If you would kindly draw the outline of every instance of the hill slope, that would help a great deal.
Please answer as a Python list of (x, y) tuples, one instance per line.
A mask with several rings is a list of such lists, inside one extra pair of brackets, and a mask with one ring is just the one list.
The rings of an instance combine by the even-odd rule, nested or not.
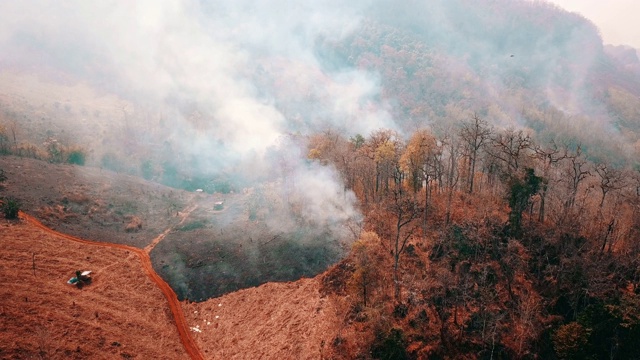
[[(187, 355), (181, 343), (168, 306), (162, 293), (144, 273), (135, 255), (126, 251), (74, 243), (49, 234), (26, 223), (2, 221), (1, 225), (0, 240), (3, 250), (0, 256), (0, 296), (1, 300), (0, 358), (46, 358), (91, 359), (132, 358), (185, 359)], [(65, 283), (77, 269), (91, 269), (94, 273), (94, 282), (81, 290)]]
[(198, 329), (194, 333), (194, 338), (204, 353), (214, 359), (255, 359), (262, 358), (285, 359), (315, 359), (322, 358), (331, 352), (331, 342), (339, 332), (341, 327), (334, 299), (328, 296), (322, 296), (319, 291), (321, 275), (313, 279), (304, 279), (288, 283), (268, 283), (256, 288), (245, 289), (200, 303), (184, 303), (183, 309), (189, 322)]
[[(180, 341), (169, 309), (161, 292), (144, 274), (134, 254), (127, 251), (75, 243), (50, 234), (26, 222), (3, 221), (0, 225), (0, 241), (4, 250), (0, 256), (1, 299), (0, 316), (3, 320), (0, 332), (0, 358), (31, 358), (35, 357), (81, 359), (141, 358), (180, 359), (188, 358)], [(183, 302), (183, 309), (194, 337), (206, 358), (247, 359), (261, 358), (312, 359), (333, 352), (330, 343), (343, 327), (339, 318), (340, 310), (334, 297), (320, 294), (320, 277), (288, 283), (269, 283), (259, 287), (243, 290), (200, 303)], [(75, 269), (92, 269), (94, 282), (80, 290), (65, 283)]]

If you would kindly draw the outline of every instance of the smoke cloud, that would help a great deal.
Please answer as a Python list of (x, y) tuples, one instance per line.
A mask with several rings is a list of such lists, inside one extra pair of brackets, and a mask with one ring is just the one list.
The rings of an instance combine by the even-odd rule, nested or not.
[[(202, 172), (211, 174), (234, 171), (255, 179), (272, 178), (274, 165), (267, 156), (269, 152), (292, 153), (290, 174), (278, 174), (297, 178), (296, 186), (288, 190), (304, 205), (302, 214), (333, 226), (357, 215), (352, 194), (345, 194), (333, 169), (308, 166), (305, 153), (290, 143), (283, 148), (283, 137), (295, 133), (305, 134), (332, 126), (348, 133), (367, 133), (377, 128), (394, 126), (385, 105), (374, 98), (379, 97), (379, 82), (376, 75), (354, 69), (326, 70), (317, 58), (315, 45), (319, 38), (338, 40), (357, 26), (366, 5), (366, 1), (345, 2), (328, 0), (300, 3), (285, 1), (207, 1), (183, 0), (122, 2), (118, 1), (87, 2), (78, 0), (59, 3), (32, 0), (21, 2), (1, 2), (0, 9), (3, 20), (0, 26), (0, 50), (2, 63), (45, 67), (70, 73), (96, 87), (113, 92), (135, 104), (151, 104), (170, 122), (172, 131), (166, 136), (172, 151), (195, 159)], [(277, 101), (282, 96), (292, 101), (288, 109)]]
[[(566, 115), (561, 121), (581, 121), (580, 125), (598, 126), (615, 135), (605, 106), (592, 102), (588, 79), (594, 68), (602, 65), (602, 44), (596, 27), (576, 14), (562, 14), (545, 2), (442, 0), (417, 2), (320, 0), (311, 2), (227, 0), (107, 1), (91, 2), (72, 0), (57, 3), (41, 0), (0, 3), (0, 61), (5, 64), (19, 64), (65, 71), (100, 89), (115, 93), (139, 107), (149, 109), (171, 130), (164, 134), (166, 153), (177, 153), (206, 173), (234, 172), (252, 180), (264, 180), (275, 166), (266, 154), (282, 145), (283, 136), (306, 134), (331, 127), (347, 135), (364, 134), (383, 127), (405, 132), (447, 117), (446, 107), (456, 106), (467, 112), (479, 110), (499, 126), (526, 126), (525, 109), (557, 109)], [(369, 34), (341, 43), (373, 18), (375, 32), (387, 25), (398, 41), (384, 44), (403, 61), (412, 58), (405, 53), (415, 52), (410, 64), (399, 62), (394, 70), (359, 65), (383, 55), (343, 51), (343, 59), (327, 56), (322, 44), (352, 44), (383, 39)], [(341, 186), (324, 186), (328, 183), (339, 184), (335, 173), (318, 175), (319, 169), (306, 164), (304, 151), (296, 154), (295, 163), (300, 178), (320, 178), (324, 181), (306, 181), (306, 194), (325, 194), (308, 198), (309, 208), (326, 213), (342, 211), (340, 206), (325, 208)], [(122, 109), (132, 122), (142, 120), (140, 109)], [(416, 105), (417, 113), (399, 109), (398, 103)], [(387, 50), (378, 43), (364, 50), (383, 53)], [(412, 89), (401, 88), (413, 80)], [(410, 70), (418, 62), (421, 67)]]

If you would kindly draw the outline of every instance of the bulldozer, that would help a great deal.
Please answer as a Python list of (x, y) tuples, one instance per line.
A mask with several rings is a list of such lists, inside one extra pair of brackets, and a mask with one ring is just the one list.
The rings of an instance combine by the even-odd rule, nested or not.
[(77, 270), (76, 270), (75, 274), (76, 276), (71, 278), (66, 282), (71, 285), (75, 285), (78, 289), (81, 289), (92, 282), (91, 274), (92, 272), (88, 270), (83, 271)]

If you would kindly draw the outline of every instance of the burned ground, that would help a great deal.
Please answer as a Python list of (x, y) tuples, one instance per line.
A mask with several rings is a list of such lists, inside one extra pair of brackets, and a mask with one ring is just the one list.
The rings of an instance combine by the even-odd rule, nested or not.
[[(155, 268), (172, 286), (180, 298), (200, 301), (244, 288), (250, 287), (273, 281), (290, 281), (305, 277), (313, 277), (341, 258), (344, 252), (343, 245), (331, 229), (303, 221), (285, 213), (285, 209), (271, 201), (255, 202), (253, 193), (237, 194), (199, 194), (194, 201), (199, 206), (190, 215), (188, 221), (168, 234), (152, 253)], [(224, 208), (215, 211), (215, 204), (224, 198)]]
[[(0, 166), (8, 178), (1, 196), (12, 196), (20, 200), (23, 210), (35, 216), (46, 225), (59, 231), (80, 237), (100, 241), (144, 247), (162, 230), (178, 223), (177, 212), (186, 207), (191, 194), (130, 176), (116, 173), (98, 168), (84, 167), (72, 165), (56, 165), (38, 160), (8, 156), (2, 156), (0, 160)], [(127, 226), (136, 221), (140, 221), (140, 226), (127, 232)]]
[[(0, 168), (4, 169), (8, 178), (1, 196), (12, 196), (21, 200), (23, 210), (33, 215), (46, 225), (59, 231), (86, 239), (144, 247), (165, 229), (174, 227), (150, 254), (156, 271), (173, 287), (180, 299), (199, 301), (240, 289), (259, 285), (271, 281), (291, 281), (303, 277), (312, 277), (340, 259), (344, 252), (344, 243), (338, 238), (335, 230), (295, 216), (290, 208), (277, 199), (274, 188), (268, 186), (239, 193), (223, 194), (192, 193), (171, 188), (138, 178), (97, 168), (52, 164), (38, 160), (6, 156), (0, 158)], [(180, 226), (182, 211), (191, 206), (196, 207)], [(224, 201), (222, 210), (215, 210), (215, 203)]]

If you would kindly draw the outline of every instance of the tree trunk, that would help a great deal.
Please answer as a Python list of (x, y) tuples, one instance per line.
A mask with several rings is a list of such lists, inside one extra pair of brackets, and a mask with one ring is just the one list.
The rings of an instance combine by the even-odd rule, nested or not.
[(469, 192), (470, 194), (473, 193), (475, 172), (476, 160), (476, 154), (474, 151), (471, 161), (470, 172), (469, 177), (470, 175), (470, 181)]
[(600, 253), (601, 254), (603, 253), (606, 247), (608, 240), (609, 236), (612, 234), (614, 227), (615, 223), (615, 219), (613, 219), (608, 225), (606, 234), (605, 234), (603, 242)]
[(399, 254), (400, 246), (400, 238), (401, 222), (401, 218), (399, 215), (398, 218), (396, 232), (395, 246), (394, 257), (394, 269), (393, 273), (394, 289), (394, 296), (396, 301), (400, 302), (400, 289), (398, 272), (399, 262), (400, 252)]
[(368, 306), (367, 305), (367, 277), (366, 273), (364, 273), (362, 279), (363, 300), (364, 307)]
[(376, 173), (375, 188), (374, 197), (377, 201), (378, 197), (377, 197), (379, 190), (379, 186), (380, 176), (379, 165), (376, 161)]
[(455, 151), (452, 146), (450, 169), (449, 170), (447, 182), (448, 182), (448, 190), (447, 199), (446, 212), (445, 225), (449, 225), (450, 221), (451, 206), (454, 187), (453, 181), (455, 169), (455, 159), (456, 161)]
[(400, 288), (398, 272), (399, 258), (399, 254), (395, 254), (394, 257), (394, 270), (393, 274), (394, 288), (394, 297), (397, 302), (400, 302)]
[(428, 177), (426, 178), (425, 195), (425, 205), (423, 213), (423, 225), (422, 223), (423, 229), (423, 237), (426, 237), (427, 223), (428, 210), (429, 198), (429, 190), (430, 190)]
[(547, 186), (545, 185), (541, 194), (538, 220), (541, 224), (542, 223), (544, 222), (545, 214), (545, 201), (547, 189)]
[(451, 212), (451, 208), (453, 192), (453, 188), (451, 186), (448, 191), (447, 197), (446, 212), (445, 220), (445, 224), (447, 227), (450, 223)]

